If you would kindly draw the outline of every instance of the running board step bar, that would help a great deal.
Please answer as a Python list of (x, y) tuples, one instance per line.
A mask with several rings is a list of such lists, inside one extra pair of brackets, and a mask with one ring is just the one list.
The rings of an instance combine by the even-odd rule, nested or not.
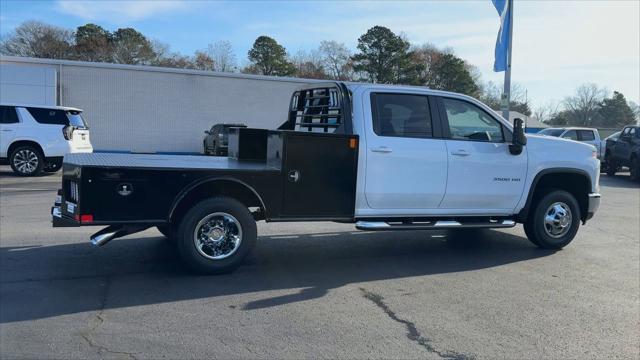
[(356, 222), (356, 228), (360, 230), (423, 230), (446, 229), (450, 228), (454, 229), (469, 228), (508, 228), (516, 226), (516, 222), (512, 220), (498, 220), (466, 222), (447, 220), (440, 220), (436, 221), (408, 222), (402, 222), (367, 221), (360, 221)]

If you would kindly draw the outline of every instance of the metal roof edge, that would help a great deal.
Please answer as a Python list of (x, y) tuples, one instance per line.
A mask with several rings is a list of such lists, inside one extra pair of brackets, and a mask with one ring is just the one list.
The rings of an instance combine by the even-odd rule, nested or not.
[(0, 63), (24, 63), (35, 64), (73, 66), (125, 70), (170, 73), (188, 75), (194, 75), (233, 78), (253, 80), (259, 80), (283, 82), (304, 83), (324, 82), (327, 80), (322, 80), (301, 78), (272, 76), (221, 72), (198, 70), (171, 68), (147, 65), (133, 65), (82, 61), (53, 59), (37, 58), (13, 56), (0, 55)]

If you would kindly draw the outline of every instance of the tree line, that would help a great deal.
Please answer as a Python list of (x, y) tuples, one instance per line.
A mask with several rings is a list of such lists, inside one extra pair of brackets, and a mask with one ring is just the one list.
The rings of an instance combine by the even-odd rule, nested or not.
[[(122, 28), (112, 31), (91, 23), (77, 27), (74, 31), (35, 21), (27, 21), (18, 26), (12, 33), (1, 36), (0, 53), (6, 55), (139, 65), (145, 65), (226, 72), (237, 72), (275, 76), (291, 76), (304, 78), (414, 85), (466, 94), (477, 98), (496, 110), (500, 107), (501, 89), (491, 82), (483, 82), (477, 68), (455, 54), (452, 49), (441, 49), (431, 44), (411, 45), (403, 34), (397, 34), (384, 26), (374, 26), (358, 38), (356, 52), (352, 52), (345, 44), (330, 40), (322, 41), (317, 49), (289, 54), (285, 47), (269, 36), (259, 36), (247, 54), (248, 65), (240, 67), (230, 42), (220, 41), (213, 43), (189, 56), (171, 51), (168, 45), (152, 40), (133, 28)], [(534, 112), (542, 120), (551, 124), (613, 127), (633, 122), (638, 115), (637, 105), (628, 102), (621, 93), (615, 91), (611, 97), (606, 97), (606, 91), (594, 85), (584, 85), (577, 89), (575, 94), (560, 104), (542, 106)], [(511, 109), (529, 116), (533, 113), (523, 87), (516, 84), (512, 89)]]
[(595, 84), (590, 83), (579, 86), (573, 95), (566, 97), (561, 103), (551, 103), (538, 107), (534, 113), (534, 117), (548, 124), (558, 126), (580, 126), (600, 128), (617, 128), (634, 123), (640, 119), (640, 106), (636, 103), (627, 100), (622, 93), (615, 91), (609, 96), (606, 89)]

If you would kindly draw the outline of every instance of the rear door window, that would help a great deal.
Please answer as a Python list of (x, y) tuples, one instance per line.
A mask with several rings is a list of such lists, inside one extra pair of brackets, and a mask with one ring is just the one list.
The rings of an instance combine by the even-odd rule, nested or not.
[(582, 141), (593, 141), (595, 140), (595, 136), (592, 130), (579, 130), (578, 133), (581, 142)]
[(372, 93), (373, 113), (373, 127), (374, 131), (378, 136), (393, 137), (430, 138), (433, 136), (432, 125), (428, 100), (427, 96), (421, 95), (387, 93)]
[(0, 106), (0, 123), (5, 124), (19, 123), (19, 120), (16, 113), (15, 107), (11, 106)]

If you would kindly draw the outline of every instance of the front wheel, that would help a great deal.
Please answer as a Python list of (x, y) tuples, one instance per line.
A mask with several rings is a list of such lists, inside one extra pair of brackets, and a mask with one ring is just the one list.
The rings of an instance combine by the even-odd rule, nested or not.
[(566, 246), (574, 239), (580, 225), (580, 209), (577, 201), (571, 193), (561, 190), (553, 190), (548, 193), (537, 202), (530, 217), (525, 225), (525, 231), (529, 239), (536, 245), (545, 249), (560, 249)]
[(185, 263), (195, 271), (204, 274), (214, 274), (227, 273), (235, 270), (254, 247), (257, 239), (257, 230), (255, 221), (246, 206), (234, 199), (225, 197), (217, 197), (202, 201), (189, 210), (183, 218), (176, 233), (176, 238), (180, 254)]

